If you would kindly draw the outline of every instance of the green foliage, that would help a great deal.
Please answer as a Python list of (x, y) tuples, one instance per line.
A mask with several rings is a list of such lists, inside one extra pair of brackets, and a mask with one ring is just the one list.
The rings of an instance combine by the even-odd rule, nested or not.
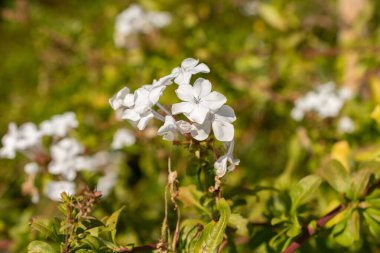
[[(134, 1), (56, 1), (52, 0), (38, 1), (9, 0), (0, 2), (0, 54), (2, 58), (0, 65), (0, 134), (5, 134), (9, 122), (22, 123), (28, 121), (39, 122), (64, 111), (75, 111), (81, 124), (75, 134), (85, 145), (88, 153), (109, 148), (115, 130), (122, 127), (133, 128), (126, 122), (118, 122), (107, 100), (124, 85), (133, 89), (171, 71), (185, 57), (197, 58), (211, 67), (210, 80), (215, 90), (225, 94), (237, 117), (235, 126), (236, 156), (241, 159), (240, 167), (222, 178), (218, 189), (212, 162), (223, 153), (223, 148), (212, 142), (185, 142), (172, 145), (155, 136), (157, 125), (151, 124), (144, 132), (135, 131), (137, 145), (120, 150), (125, 156), (118, 169), (118, 180), (109, 196), (101, 199), (89, 191), (72, 196), (63, 195), (63, 202), (57, 205), (41, 194), (38, 204), (31, 203), (29, 178), (23, 171), (25, 159), (0, 160), (0, 252), (114, 252), (121, 249), (154, 251), (201, 252), (213, 252), (223, 248), (223, 252), (280, 252), (304, 236), (307, 228), (314, 233), (302, 242), (301, 252), (377, 252), (380, 247), (380, 189), (380, 92), (378, 47), (380, 40), (380, 1), (371, 0), (345, 1), (270, 0), (209, 1), (137, 0), (145, 9), (169, 11), (174, 19), (168, 27), (134, 35), (129, 49), (116, 48), (113, 42), (115, 16)], [(344, 106), (337, 117), (320, 117), (314, 112), (307, 113), (302, 121), (295, 121), (290, 116), (296, 100), (323, 83), (333, 80), (339, 86), (352, 88), (353, 96)], [(339, 120), (347, 115), (353, 120), (355, 128), (351, 134), (338, 130)], [(178, 173), (175, 187), (167, 188), (168, 156), (171, 160), (171, 169)], [(35, 186), (43, 188), (52, 177), (41, 172), (35, 179)], [(96, 184), (97, 176), (83, 174), (91, 190)], [(177, 98), (165, 96), (163, 106), (178, 102)]]
[(202, 232), (199, 237), (194, 239), (192, 243), (194, 246), (190, 248), (190, 252), (201, 253), (207, 253), (218, 252), (218, 248), (223, 239), (225, 230), (227, 226), (231, 213), (230, 208), (226, 200), (222, 198), (218, 203), (218, 208), (220, 215), (218, 222), (212, 221), (205, 226)]

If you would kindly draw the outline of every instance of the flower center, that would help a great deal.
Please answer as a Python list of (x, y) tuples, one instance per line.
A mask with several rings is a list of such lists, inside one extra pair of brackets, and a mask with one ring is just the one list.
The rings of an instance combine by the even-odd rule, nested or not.
[(195, 104), (199, 104), (201, 100), (202, 99), (198, 97), (194, 97), (194, 102)]

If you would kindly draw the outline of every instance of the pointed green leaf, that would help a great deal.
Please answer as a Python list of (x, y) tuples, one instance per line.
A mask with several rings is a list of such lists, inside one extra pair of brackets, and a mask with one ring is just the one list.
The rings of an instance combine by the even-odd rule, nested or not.
[(102, 237), (103, 236), (106, 240), (112, 241), (114, 243), (116, 243), (115, 239), (116, 235), (116, 230), (117, 222), (119, 218), (120, 214), (124, 208), (124, 205), (123, 207), (114, 212), (111, 216), (106, 219), (105, 218), (104, 224), (105, 222), (105, 227), (99, 227), (101, 228), (100, 232)]
[(337, 191), (342, 194), (347, 192), (350, 187), (351, 178), (347, 171), (344, 167), (340, 162), (336, 160), (332, 160), (328, 165), (322, 172), (322, 177)]
[(314, 175), (309, 175), (300, 180), (291, 190), (290, 192), (290, 196), (292, 201), (292, 208), (291, 212), (294, 212), (298, 207), (300, 205), (317, 190), (321, 182), (321, 180), (318, 176)]
[(351, 199), (355, 200), (359, 198), (364, 192), (364, 191), (368, 184), (371, 174), (370, 170), (362, 170), (356, 173), (355, 173), (352, 179), (352, 184), (350, 190), (348, 191), (347, 196)]
[(362, 214), (367, 224), (370, 231), (375, 238), (380, 238), (380, 222), (379, 222), (375, 219), (374, 219), (372, 215), (367, 212), (367, 210), (365, 210)]
[(28, 253), (56, 253), (56, 252), (48, 243), (41, 241), (36, 241), (38, 240), (30, 242), (27, 249), (28, 249)]
[(218, 209), (220, 213), (220, 217), (217, 223), (213, 221), (206, 225), (205, 229), (202, 232), (201, 237), (197, 241), (192, 252), (199, 253), (210, 253), (217, 252), (219, 246), (223, 239), (224, 233), (230, 217), (231, 213), (230, 208), (226, 200), (222, 198), (219, 201), (218, 205)]

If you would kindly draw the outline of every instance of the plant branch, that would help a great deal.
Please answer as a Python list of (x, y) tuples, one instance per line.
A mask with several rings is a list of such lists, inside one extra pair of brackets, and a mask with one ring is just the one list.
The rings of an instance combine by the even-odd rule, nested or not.
[(302, 243), (304, 242), (314, 234), (316, 233), (317, 229), (322, 227), (323, 226), (330, 220), (338, 214), (347, 207), (343, 204), (341, 204), (335, 208), (327, 214), (321, 218), (317, 220), (317, 228), (314, 228), (310, 225), (307, 226), (303, 228), (303, 232), (299, 238), (294, 242), (289, 245), (283, 252), (284, 253), (292, 253), (296, 250), (301, 247)]
[[(296, 241), (291, 243), (282, 253), (294, 253), (297, 249), (301, 247), (302, 243), (303, 243), (314, 234), (316, 233), (317, 229), (321, 228), (322, 227), (330, 220), (346, 208), (346, 205), (342, 203), (327, 214), (317, 220), (317, 227), (315, 228), (310, 225), (307, 225), (307, 226), (303, 228), (303, 232), (300, 236)], [(363, 199), (370, 194), (376, 189), (380, 187), (380, 179), (374, 182), (374, 183), (367, 187), (362, 196), (360, 199)]]

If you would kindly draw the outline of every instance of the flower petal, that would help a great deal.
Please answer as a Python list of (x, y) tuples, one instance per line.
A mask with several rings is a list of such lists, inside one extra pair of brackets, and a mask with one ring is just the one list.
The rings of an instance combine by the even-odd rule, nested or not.
[(149, 111), (149, 112), (144, 113), (146, 114), (141, 115), (141, 118), (138, 123), (137, 126), (138, 129), (141, 130), (145, 129), (145, 128), (147, 125), (150, 119), (154, 118), (154, 117), (153, 113)]
[(187, 84), (182, 84), (184, 85), (180, 85), (175, 91), (179, 99), (183, 100), (184, 101), (190, 102), (194, 100), (193, 91), (193, 87), (191, 85)]
[(180, 72), (176, 78), (175, 77), (174, 82), (178, 84), (179, 85), (189, 84), (190, 82), (191, 77), (191, 73), (189, 72)]
[(124, 110), (121, 117), (122, 119), (126, 119), (134, 121), (137, 121), (141, 119), (139, 118), (141, 118), (139, 114), (132, 109), (128, 109)]
[(194, 67), (191, 71), (192, 74), (203, 73), (209, 73), (210, 71), (209, 67), (205, 64), (204, 63), (200, 63), (200, 64)]
[(222, 105), (226, 103), (227, 100), (225, 96), (218, 92), (214, 91), (202, 99), (201, 104), (206, 107), (213, 111), (215, 111), (222, 107)]
[(223, 155), (214, 163), (214, 167), (215, 171), (216, 174), (219, 178), (224, 176), (227, 170), (227, 157), (224, 155)]
[(134, 105), (134, 94), (127, 94), (124, 98), (122, 104), (124, 105), (122, 106), (131, 107)]
[(164, 90), (165, 90), (166, 86), (162, 85), (158, 86), (153, 86), (149, 93), (149, 100), (152, 105), (155, 105), (158, 101)]
[(193, 104), (189, 102), (180, 102), (182, 103), (177, 103), (172, 105), (172, 114), (177, 115), (175, 114), (184, 113), (190, 113), (193, 109)]
[(227, 142), (232, 140), (234, 136), (234, 128), (232, 124), (227, 122), (220, 121), (214, 120), (212, 124), (213, 131), (215, 136), (217, 140)]
[(202, 78), (198, 78), (194, 83), (193, 92), (194, 97), (199, 99), (205, 97), (210, 94), (211, 90), (211, 83), (206, 79)]
[(209, 109), (205, 107), (200, 104), (195, 104), (193, 107), (193, 109), (188, 116), (188, 118), (194, 122), (198, 123), (199, 124), (203, 124), (209, 111)]
[(206, 120), (203, 124), (200, 124), (194, 123), (191, 131), (191, 134), (193, 138), (199, 141), (201, 141), (205, 140), (209, 136), (211, 129), (211, 121)]
[(192, 68), (194, 68), (198, 63), (200, 61), (193, 58), (187, 58), (183, 60), (181, 64), (181, 67), (185, 69)]
[(223, 105), (215, 114), (215, 120), (227, 122), (231, 123), (235, 121), (236, 119), (236, 117), (234, 111), (231, 107), (227, 105)]

